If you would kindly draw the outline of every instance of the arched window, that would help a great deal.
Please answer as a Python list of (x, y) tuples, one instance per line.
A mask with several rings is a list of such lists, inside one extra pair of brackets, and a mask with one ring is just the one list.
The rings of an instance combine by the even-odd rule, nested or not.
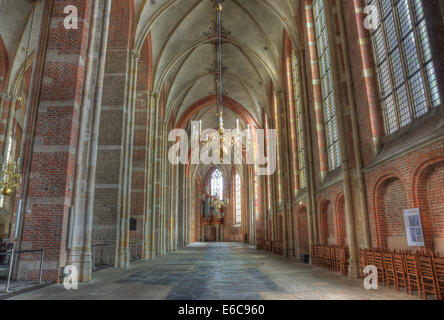
[(295, 50), (292, 50), (291, 61), (292, 65), (293, 87), (294, 97), (296, 124), (297, 130), (296, 134), (297, 144), (297, 156), (299, 171), (299, 178), (300, 188), (302, 189), (306, 187), (305, 161), (304, 144), (304, 136), (303, 123), (302, 108), (301, 85), (298, 72), (298, 60), (296, 55)]
[(235, 179), (235, 224), (240, 224), (242, 220), (242, 211), (241, 192), (241, 181), (239, 173), (236, 170)]
[(222, 173), (219, 169), (215, 169), (212, 174), (211, 177), (210, 183), (211, 191), (211, 195), (217, 197), (221, 200), (223, 200), (223, 178)]
[(313, 5), (314, 13), (317, 46), (319, 59), (320, 77), (322, 90), (324, 114), (324, 119), (328, 149), (328, 159), (330, 171), (338, 168), (341, 164), (340, 148), (339, 143), (336, 115), (336, 108), (333, 81), (333, 76), (331, 68), (331, 62), (325, 11), (324, 0), (315, 0)]
[(379, 16), (380, 23), (377, 29), (372, 32), (372, 39), (377, 67), (381, 95), (382, 107), (384, 112), (385, 124), (387, 134), (392, 134), (441, 103), (437, 85), (435, 71), (431, 53), (422, 2), (418, 0), (399, 0), (395, 1), (379, 0), (369, 0), (368, 4), (374, 6)]

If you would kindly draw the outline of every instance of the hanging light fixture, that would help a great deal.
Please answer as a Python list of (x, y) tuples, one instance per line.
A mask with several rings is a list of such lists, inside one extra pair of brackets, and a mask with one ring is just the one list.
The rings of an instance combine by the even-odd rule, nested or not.
[[(11, 140), (11, 150), (8, 154), (8, 159), (4, 162), (2, 170), (0, 173), (0, 192), (3, 197), (8, 197), (20, 187), (22, 180), (21, 175), (18, 170), (18, 164), (16, 160), (10, 159), (14, 154), (12, 151), (15, 146), (15, 142), (17, 130), (17, 118), (16, 113), (14, 116), (14, 125)], [(24, 100), (22, 95), (23, 93), (23, 88), (26, 70), (26, 66), (29, 56), (30, 46), (30, 42), (32, 34), (32, 31), (35, 14), (35, 7), (39, 0), (32, 0), (32, 8), (31, 19), (27, 41), (27, 45), (25, 49), (25, 59), (23, 65), (22, 76), (20, 81), (20, 85), (18, 89), (18, 94), (17, 101), (21, 103)], [(14, 105), (14, 114), (16, 112), (16, 108)]]
[[(217, 0), (216, 10), (217, 12), (217, 54), (216, 63), (217, 65), (215, 85), (216, 91), (216, 115), (218, 126), (217, 130), (219, 141), (220, 151), (220, 162), (223, 163), (224, 157), (228, 150), (234, 146), (236, 142), (234, 137), (225, 138), (225, 133), (223, 115), (223, 97), (222, 54), (222, 30), (221, 19), (222, 9), (221, 0)], [(202, 141), (201, 126), (201, 121), (200, 124), (200, 130), (201, 142), (202, 144), (214, 142), (214, 134), (210, 135), (207, 141)]]

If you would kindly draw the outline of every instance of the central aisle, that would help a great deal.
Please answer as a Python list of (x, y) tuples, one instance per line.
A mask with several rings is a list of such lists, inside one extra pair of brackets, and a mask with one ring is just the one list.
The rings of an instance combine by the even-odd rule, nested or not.
[(301, 264), (289, 259), (266, 252), (256, 250), (246, 245), (231, 243), (199, 243), (150, 261), (137, 263), (124, 270), (111, 268), (94, 273), (92, 282), (88, 284), (80, 284), (78, 290), (65, 290), (62, 285), (55, 285), (15, 297), (13, 299), (127, 299), (131, 300), (142, 299), (204, 300), (296, 299), (300, 300), (315, 299), (418, 299), (402, 293), (398, 293), (392, 289), (382, 288), (376, 291), (366, 291), (361, 281), (347, 279), (340, 275), (307, 265)]

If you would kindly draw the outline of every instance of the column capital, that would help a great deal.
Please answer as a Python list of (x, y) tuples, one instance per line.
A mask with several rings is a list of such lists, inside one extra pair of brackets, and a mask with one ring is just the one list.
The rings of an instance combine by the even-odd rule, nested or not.
[(14, 101), (18, 98), (16, 97), (14, 97), (14, 95), (10, 93), (6, 92), (0, 92), (0, 99), (4, 101)]
[(131, 49), (130, 54), (132, 58), (138, 61), (140, 58), (140, 53), (139, 51), (135, 49)]
[(286, 91), (286, 89), (284, 88), (282, 89), (278, 89), (273, 92), (275, 93), (277, 97), (281, 98), (285, 95)]

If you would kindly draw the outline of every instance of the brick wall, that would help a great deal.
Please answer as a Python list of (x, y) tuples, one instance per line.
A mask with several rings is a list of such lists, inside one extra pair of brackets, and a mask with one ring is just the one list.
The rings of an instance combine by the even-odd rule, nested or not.
[[(436, 163), (444, 152), (443, 143), (439, 138), (442, 134), (442, 121), (435, 119), (442, 117), (443, 111), (439, 108), (423, 118), (415, 121), (414, 125), (389, 138), (383, 152), (376, 158), (373, 153), (371, 124), (369, 120), (369, 111), (367, 92), (364, 81), (364, 76), (353, 1), (341, 1), (347, 44), (337, 42), (339, 61), (343, 60), (342, 52), (346, 51), (350, 58), (352, 91), (356, 106), (359, 131), (359, 146), (363, 161), (363, 168), (371, 229), (371, 238), (373, 246), (387, 246), (390, 241), (392, 248), (402, 248), (407, 244), (395, 238), (405, 235), (402, 209), (420, 207), (427, 246), (436, 250), (442, 250), (442, 226), (441, 222), (444, 202), (441, 192), (444, 188), (440, 179), (442, 172), (441, 165)], [(328, 237), (333, 238), (330, 224), (334, 224), (335, 233), (334, 240), (347, 245), (347, 237), (343, 199), (342, 177), (338, 174), (331, 173), (325, 184), (320, 182), (318, 145), (314, 143), (313, 147), (317, 211), (320, 215), (318, 225), (321, 241), (328, 241)], [(424, 2), (433, 56), (441, 57), (443, 29), (441, 16), (432, 13), (439, 11), (438, 1)], [(307, 72), (308, 98), (311, 127), (316, 128), (310, 59), (309, 50), (305, 49), (305, 65)], [(348, 152), (351, 157), (351, 167), (354, 168), (353, 144), (350, 120), (346, 118), (345, 126)], [(440, 90), (444, 84), (442, 69), (443, 60), (435, 57), (435, 66)], [(334, 41), (339, 41), (337, 14), (332, 14)], [(304, 30), (304, 42), (308, 44), (306, 21), (300, 24)], [(345, 72), (341, 62), (333, 67), (338, 69), (340, 74)], [(320, 213), (333, 212), (335, 219), (330, 219)], [(346, 105), (351, 102), (346, 99), (347, 91), (343, 91), (342, 96)], [(311, 135), (316, 142), (317, 134), (312, 128)], [(304, 17), (305, 8), (300, 8), (300, 16)], [(331, 8), (335, 9), (335, 1), (331, 1)], [(357, 190), (353, 190), (355, 200), (357, 196)], [(388, 221), (384, 227), (382, 217)], [(389, 183), (383, 179), (392, 179)], [(379, 215), (382, 222), (376, 220)], [(381, 189), (375, 190), (377, 184)], [(356, 218), (356, 203), (354, 213)]]

